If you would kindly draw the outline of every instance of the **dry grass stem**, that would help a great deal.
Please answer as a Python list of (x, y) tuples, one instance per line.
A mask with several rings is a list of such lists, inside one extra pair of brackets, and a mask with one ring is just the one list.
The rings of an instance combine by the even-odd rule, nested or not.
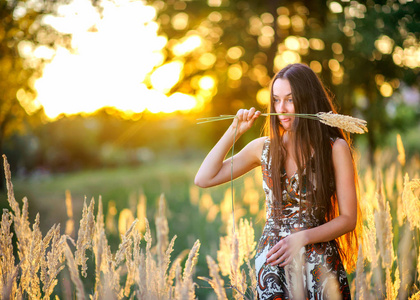
[(165, 256), (165, 252), (168, 246), (168, 238), (169, 230), (168, 223), (166, 217), (166, 204), (165, 199), (163, 193), (159, 199), (159, 204), (158, 213), (155, 219), (157, 231), (157, 255), (159, 268), (162, 270), (165, 263), (166, 265)]
[(0, 291), (0, 295), (2, 295), (2, 299), (6, 299), (6, 297), (10, 297), (14, 295), (16, 291), (16, 286), (13, 288), (14, 279), (17, 275), (19, 268), (14, 265), (15, 261), (13, 254), (13, 246), (12, 241), (13, 233), (10, 232), (12, 221), (9, 212), (4, 208), (3, 211), (0, 229)]
[(364, 272), (364, 261), (363, 250), (362, 245), (359, 245), (358, 258), (356, 265), (356, 274), (355, 283), (356, 289), (355, 298), (358, 299), (366, 299), (367, 297), (366, 275)]
[(169, 286), (172, 286), (176, 275), (176, 269), (179, 267), (177, 266), (181, 267), (181, 263), (187, 256), (190, 250), (186, 249), (183, 251), (176, 257), (171, 266), (168, 273), (168, 277), (167, 281)]
[[(28, 199), (23, 198), (21, 205), (16, 201), (11, 180), (10, 168), (4, 156), (6, 180), (10, 210), (3, 209), (0, 226), (0, 298), (5, 299), (41, 299), (58, 298), (55, 292), (60, 273), (64, 267), (68, 270), (63, 281), (65, 298), (86, 299), (194, 299), (197, 286), (193, 279), (200, 246), (198, 239), (191, 249), (187, 249), (171, 260), (176, 238), (168, 239), (169, 229), (164, 196), (160, 196), (156, 223), (156, 234), (153, 238), (146, 216), (146, 200), (142, 192), (137, 200), (134, 194), (130, 199), (131, 209), (122, 210), (119, 215), (114, 201), (108, 201), (108, 211), (105, 217), (101, 197), (98, 202), (98, 211), (95, 217), (93, 198), (88, 207), (85, 201), (76, 244), (69, 236), (60, 234), (60, 225), (53, 225), (44, 237), (40, 229), (41, 218), (38, 214), (33, 223), (29, 221)], [(363, 220), (363, 243), (360, 248), (352, 290), (356, 299), (420, 299), (420, 292), (417, 284), (420, 272), (420, 249), (418, 243), (420, 224), (420, 179), (409, 179), (412, 164), (407, 162), (403, 169), (402, 159), (399, 163), (396, 156), (379, 155), (377, 159), (393, 159), (392, 164), (384, 162), (385, 188), (380, 171), (376, 177), (369, 166), (360, 181), (361, 193), (360, 202)], [(236, 229), (234, 233), (231, 215), (231, 189), (227, 189), (223, 201), (213, 201), (211, 193), (200, 194), (197, 189), (190, 189), (190, 201), (208, 222), (220, 221), (227, 226), (226, 235), (221, 237), (216, 263), (210, 256), (206, 257), (210, 278), (199, 277), (211, 285), (217, 299), (227, 299), (225, 284), (221, 276), (229, 276), (233, 299), (257, 299), (256, 286), (256, 276), (252, 261), (255, 255), (254, 224), (240, 216), (249, 211), (258, 218), (264, 211), (258, 208), (260, 195), (253, 181), (262, 181), (260, 172), (254, 179), (246, 179), (243, 190), (238, 189), (237, 194), (244, 200), (235, 204)], [(121, 240), (117, 251), (112, 252), (107, 239), (107, 233), (118, 233), (115, 220), (118, 216), (121, 222)], [(87, 275), (87, 260), (89, 256), (94, 258), (88, 274), (94, 284), (88, 294), (84, 289), (85, 280), (80, 278)], [(74, 220), (70, 193), (66, 192), (66, 207), (69, 220)], [(67, 222), (65, 231), (68, 235), (73, 233)], [(141, 220), (136, 222), (133, 215), (136, 211)], [(326, 289), (335, 289), (335, 283), (331, 283)], [(71, 295), (70, 288), (74, 284), (75, 295)], [(76, 247), (76, 252), (69, 246), (69, 241)], [(297, 261), (293, 268), (302, 268)], [(399, 151), (401, 157), (403, 150), (401, 143)], [(403, 177), (402, 169), (409, 173)], [(398, 251), (394, 251), (393, 244), (397, 245)]]
[(192, 278), (194, 269), (198, 259), (198, 255), (199, 249), (201, 244), (199, 240), (197, 240), (190, 251), (187, 259), (181, 281), (179, 283), (181, 286), (179, 290), (179, 294), (175, 296), (180, 298), (178, 299), (195, 299), (195, 285)]
[(215, 261), (209, 256), (207, 254), (206, 258), (209, 269), (210, 275), (212, 279), (205, 278), (201, 278), (207, 281), (211, 286), (215, 292), (218, 300), (227, 300), (226, 292), (224, 288), (224, 282), (222, 278), (220, 277), (219, 272), (219, 268)]
[(392, 280), (391, 276), (391, 272), (389, 268), (386, 271), (386, 290), (387, 300), (391, 300), (399, 298), (398, 297), (398, 291), (400, 287), (401, 280), (400, 279), (399, 270), (398, 265), (395, 272), (395, 280)]
[(94, 231), (94, 224), (95, 224), (93, 211), (94, 207), (94, 199), (91, 200), (89, 207), (87, 207), (86, 203), (86, 199), (85, 197), (82, 216), (82, 218), (80, 221), (80, 225), (78, 233), (77, 248), (75, 255), (75, 260), (77, 264), (82, 266), (82, 274), (86, 279), (87, 273), (87, 265), (86, 263), (88, 259), (85, 254), (86, 250), (93, 248), (92, 247), (92, 243)]
[[(308, 119), (317, 120), (329, 126), (333, 127), (337, 127), (343, 130), (353, 133), (357, 133), (362, 134), (368, 132), (367, 123), (365, 120), (345, 115), (338, 114), (331, 112), (321, 112), (314, 114), (303, 114), (281, 113), (264, 113), (260, 115), (265, 116), (277, 116), (282, 115), (287, 116), (291, 116)], [(218, 117), (201, 118), (197, 120), (199, 124), (217, 121), (234, 119), (237, 116), (233, 115), (222, 115)]]
[(420, 300), (420, 291), (419, 291), (413, 295), (408, 299), (410, 300)]
[(19, 264), (15, 267), (14, 267), (12, 272), (6, 277), (7, 279), (2, 287), (2, 288), (0, 295), (3, 297), (0, 299), (22, 299), (22, 293), (20, 289), (18, 289), (16, 279), (20, 270), (21, 270), (20, 265), (26, 260), (24, 259), (19, 262)]
[(117, 266), (119, 265), (128, 254), (131, 249), (130, 250), (132, 243), (132, 239), (130, 238), (131, 234), (133, 231), (138, 220), (135, 220), (131, 225), (124, 235), (121, 236), (121, 240), (122, 240), (120, 244), (117, 252), (115, 256), (115, 262)]
[(344, 115), (336, 114), (330, 111), (326, 113), (322, 112), (316, 114), (319, 118), (320, 122), (321, 122), (332, 127), (337, 127), (346, 131), (353, 133), (364, 134), (362, 133), (368, 132), (367, 126), (367, 122), (364, 120)]
[[(52, 294), (55, 287), (57, 283), (57, 279), (58, 275), (64, 267), (63, 263), (64, 261), (64, 254), (66, 243), (66, 237), (60, 235), (60, 226), (59, 224), (54, 228), (53, 235), (51, 245), (49, 250), (46, 255), (47, 258), (45, 262), (47, 269), (45, 280), (43, 280), (43, 285), (44, 299), (49, 299)], [(46, 247), (42, 250), (45, 251)]]
[(411, 182), (407, 173), (404, 178), (404, 186), (402, 194), (402, 202), (404, 215), (406, 216), (408, 221), (410, 225), (410, 230), (414, 230), (415, 228), (420, 229), (420, 200), (418, 196), (414, 192), (415, 190), (420, 188), (420, 179), (412, 179)]
[(65, 254), (67, 263), (71, 278), (72, 281), (75, 285), (76, 289), (76, 299), (83, 300), (85, 299), (84, 287), (78, 273), (78, 269), (71, 250), (67, 243), (66, 242), (65, 250)]
[(388, 269), (392, 268), (393, 263), (395, 258), (392, 244), (393, 238), (393, 232), (392, 219), (390, 209), (389, 202), (385, 200), (384, 194), (383, 192), (382, 177), (380, 173), (378, 173), (378, 188), (376, 197), (377, 197), (379, 208), (374, 214), (375, 220), (378, 243), (380, 251), (382, 258), (382, 262), (383, 268)]
[(10, 206), (12, 210), (17, 218), (20, 218), (20, 210), (19, 205), (16, 201), (14, 194), (13, 183), (12, 185), (11, 176), (10, 166), (8, 163), (6, 155), (3, 154), (3, 159), (4, 169), (6, 182), (8, 201)]

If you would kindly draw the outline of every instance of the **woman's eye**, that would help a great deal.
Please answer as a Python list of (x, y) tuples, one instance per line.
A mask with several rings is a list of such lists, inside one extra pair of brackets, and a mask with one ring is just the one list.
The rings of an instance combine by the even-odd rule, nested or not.
[(274, 102), (279, 102), (279, 100), (274, 98)]
[(290, 103), (294, 101), (292, 100), (294, 99), (290, 98), (286, 100)]

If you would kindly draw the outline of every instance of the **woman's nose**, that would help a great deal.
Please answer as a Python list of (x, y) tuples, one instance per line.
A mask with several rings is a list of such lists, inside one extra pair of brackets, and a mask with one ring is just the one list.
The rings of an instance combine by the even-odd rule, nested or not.
[(284, 101), (279, 101), (279, 108), (280, 112), (285, 112), (285, 105)]

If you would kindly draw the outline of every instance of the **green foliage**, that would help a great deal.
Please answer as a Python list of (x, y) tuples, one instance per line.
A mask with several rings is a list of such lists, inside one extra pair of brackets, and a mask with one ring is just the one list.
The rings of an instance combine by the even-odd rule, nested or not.
[[(217, 91), (204, 113), (214, 115), (235, 113), (238, 108), (254, 106), (264, 110), (265, 105), (256, 101), (258, 91), (268, 86), (271, 76), (283, 65), (287, 63), (281, 56), (287, 51), (293, 50), (299, 59), (293, 59), (289, 62), (301, 61), (317, 67), (322, 79), (335, 95), (341, 114), (361, 115), (369, 124), (369, 149), (372, 163), (374, 150), (389, 130), (390, 124), (394, 124), (384, 107), (400, 95), (399, 88), (402, 81), (418, 87), (418, 66), (415, 58), (403, 57), (406, 49), (418, 49), (420, 4), (416, 1), (360, 1), (338, 2), (310, 1), (284, 1), (280, 3), (273, 1), (184, 1), (149, 1), (158, 11), (157, 21), (160, 25), (161, 34), (169, 38), (165, 50), (167, 61), (182, 60), (187, 71), (181, 83), (173, 88), (172, 92), (186, 90), (194, 95), (194, 76), (211, 75), (217, 77)], [(202, 46), (188, 53), (177, 56), (173, 46), (193, 34), (198, 35), (205, 41)], [(205, 52), (213, 53), (216, 59), (213, 63), (201, 68), (199, 62)], [(229, 76), (229, 71), (232, 66), (239, 66), (242, 72), (240, 79)], [(294, 49), (285, 42), (290, 36), (300, 39), (301, 45)], [(410, 118), (405, 120), (404, 127), (415, 126), (419, 122)], [(242, 50), (242, 54), (232, 58), (229, 52), (233, 48)], [(187, 21), (184, 27), (177, 26), (177, 20), (182, 16)], [(218, 137), (224, 130), (215, 128)], [(380, 91), (385, 83), (389, 91)], [(398, 115), (397, 120), (404, 116)], [(307, 42), (309, 46), (302, 46)]]
[[(38, 48), (42, 47), (52, 50), (57, 45), (68, 45), (69, 37), (60, 34), (53, 28), (43, 22), (43, 18), (47, 15), (56, 13), (58, 7), (68, 0), (50, 1), (46, 0), (36, 1), (28, 1), (24, 0), (16, 1), (0, 0), (0, 7), (0, 153), (4, 153), (4, 145), (8, 138), (15, 133), (21, 134), (34, 125), (40, 125), (39, 113), (29, 120), (28, 111), (33, 114), (38, 108), (33, 101), (36, 96), (34, 84), (34, 79), (40, 76), (42, 68), (48, 57), (35, 57), (31, 54)], [(0, 191), (3, 186), (3, 175), (0, 175)]]
[(26, 112), (23, 108), (23, 105), (33, 113), (37, 108), (31, 103), (36, 95), (33, 83), (35, 77), (39, 77), (43, 66), (47, 57), (36, 57), (32, 56), (32, 52), (40, 47), (54, 48), (57, 44), (68, 45), (68, 37), (58, 34), (56, 30), (42, 21), (43, 17), (47, 15), (56, 13), (57, 7), (66, 1), (41, 1), (33, 2), (22, 0), (20, 1), (1, 1), (0, 6), (0, 88), (0, 143), (8, 136), (17, 131), (22, 130), (22, 121), (26, 116)]

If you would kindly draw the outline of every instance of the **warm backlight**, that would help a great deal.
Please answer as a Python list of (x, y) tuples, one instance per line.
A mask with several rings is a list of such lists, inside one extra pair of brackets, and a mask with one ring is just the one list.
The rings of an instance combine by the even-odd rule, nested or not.
[[(46, 18), (48, 22), (62, 32), (73, 34), (72, 45), (75, 50), (71, 51), (58, 47), (55, 57), (44, 69), (42, 78), (36, 80), (35, 87), (38, 93), (37, 100), (43, 107), (48, 117), (53, 119), (62, 114), (90, 113), (104, 107), (114, 107), (123, 112), (136, 113), (147, 110), (153, 113), (181, 111), (188, 111), (195, 107), (197, 102), (194, 96), (180, 93), (170, 94), (170, 90), (183, 78), (183, 61), (177, 61), (164, 64), (165, 57), (161, 50), (167, 44), (167, 38), (158, 35), (158, 25), (153, 21), (157, 12), (154, 8), (146, 6), (139, 1), (133, 2), (125, 1), (105, 2), (103, 13), (103, 18), (99, 17), (97, 11), (82, 0), (75, 0), (70, 4), (60, 8), (61, 18)], [(194, 37), (184, 42), (181, 52), (199, 46), (200, 41)], [(143, 83), (148, 78), (149, 86)]]

